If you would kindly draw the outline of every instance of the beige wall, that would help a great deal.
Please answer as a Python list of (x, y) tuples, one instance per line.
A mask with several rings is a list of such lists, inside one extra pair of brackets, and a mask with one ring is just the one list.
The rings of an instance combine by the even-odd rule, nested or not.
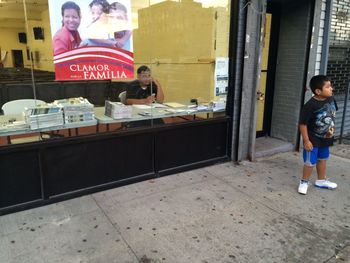
[(11, 50), (22, 50), (23, 56), (24, 65), (28, 67), (30, 67), (30, 62), (27, 58), (26, 51), (26, 44), (22, 43), (19, 42), (18, 33), (21, 32), (26, 32), (24, 28), (0, 28), (0, 46), (2, 51), (7, 51), (7, 56), (4, 65), (4, 67), (13, 67), (13, 61), (12, 57)]
[[(54, 71), (53, 59), (52, 48), (52, 40), (50, 28), (49, 12), (46, 10), (41, 13), (41, 20), (28, 20), (28, 31), (30, 32), (27, 36), (28, 45), (31, 51), (34, 55), (34, 68), (37, 69), (50, 71)], [(42, 27), (44, 31), (44, 40), (34, 40), (33, 27)]]
[[(215, 61), (217, 57), (228, 57), (229, 17), (229, 7), (205, 7), (200, 3), (191, 0), (171, 1), (165, 1), (146, 7), (137, 9), (137, 1), (132, 2), (132, 12), (137, 14), (137, 26), (133, 33), (135, 68), (143, 64), (150, 66), (154, 75), (160, 82), (164, 89), (166, 101), (187, 101), (193, 97), (205, 102), (214, 98), (214, 83)], [(52, 51), (52, 39), (50, 29), (49, 11), (45, 9), (37, 20), (28, 20), (27, 44), (34, 56), (34, 69), (54, 71)], [(8, 38), (5, 46), (0, 42), (0, 46), (5, 50), (16, 47), (23, 50), (25, 57), (25, 64), (31, 65), (26, 59), (26, 45), (18, 43), (18, 32), (9, 29), (5, 32), (0, 30), (1, 39)], [(33, 27), (43, 27), (45, 36), (45, 40), (34, 40)], [(12, 66), (11, 57), (4, 66)]]
[[(34, 68), (42, 70), (54, 71), (53, 59), (52, 52), (52, 45), (50, 28), (49, 15), (48, 10), (42, 12), (40, 20), (28, 20), (28, 32), (26, 32), (26, 28), (0, 28), (0, 45), (1, 49), (8, 52), (4, 67), (13, 67), (13, 61), (12, 57), (11, 50), (22, 50), (23, 54), (23, 58), (25, 67), (30, 68), (31, 64), (30, 60), (27, 60), (27, 53), (26, 49), (28, 46), (29, 51), (33, 53), (34, 61)], [(44, 28), (44, 40), (34, 40), (33, 27), (40, 27)], [(25, 32), (27, 36), (27, 44), (21, 43), (19, 42), (18, 35), (19, 32)]]
[(135, 71), (139, 65), (144, 64), (151, 66), (154, 76), (158, 78), (163, 87), (165, 94), (165, 101), (175, 101), (188, 100), (192, 98), (196, 98), (202, 101), (208, 101), (214, 98), (214, 82), (215, 60), (218, 56), (228, 57), (228, 48), (229, 14), (226, 8), (205, 8), (199, 3), (189, 0), (179, 2), (167, 1), (138, 10), (138, 20), (139, 28), (133, 31), (134, 43)]

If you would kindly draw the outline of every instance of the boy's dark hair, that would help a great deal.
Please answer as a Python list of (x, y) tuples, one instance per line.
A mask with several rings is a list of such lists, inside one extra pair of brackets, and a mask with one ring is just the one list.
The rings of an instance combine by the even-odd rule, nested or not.
[(140, 66), (137, 70), (137, 74), (141, 74), (143, 72), (150, 72), (151, 71), (150, 68), (144, 65)]
[(93, 0), (89, 5), (90, 8), (95, 5), (101, 5), (102, 7), (102, 9), (103, 13), (107, 13), (108, 15), (109, 8), (109, 4), (107, 0)]
[(62, 18), (64, 15), (64, 11), (67, 9), (73, 9), (77, 11), (79, 18), (81, 18), (81, 13), (80, 8), (75, 2), (69, 1), (67, 2), (66, 2), (62, 5), (61, 10)]
[(126, 13), (124, 14), (127, 14), (127, 10), (125, 6), (122, 4), (118, 2), (112, 2), (114, 3), (110, 4), (109, 9), (112, 10), (110, 9), (115, 10), (120, 10), (124, 12)]
[(323, 85), (324, 87), (325, 82), (330, 81), (330, 80), (327, 76), (323, 75), (317, 75), (313, 77), (312, 77), (310, 81), (310, 87), (312, 92), (316, 95), (316, 89), (318, 89), (322, 91)]

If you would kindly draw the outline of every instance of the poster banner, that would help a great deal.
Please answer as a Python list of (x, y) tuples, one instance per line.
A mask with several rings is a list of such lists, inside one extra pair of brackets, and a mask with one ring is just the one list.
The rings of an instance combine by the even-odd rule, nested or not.
[(57, 0), (49, 0), (50, 23), (52, 35), (52, 46), (53, 50), (56, 80), (95, 80), (118, 79), (128, 79), (134, 77), (134, 62), (132, 44), (131, 5), (130, 0), (126, 0), (115, 2), (104, 0), (77, 0), (73, 1)]

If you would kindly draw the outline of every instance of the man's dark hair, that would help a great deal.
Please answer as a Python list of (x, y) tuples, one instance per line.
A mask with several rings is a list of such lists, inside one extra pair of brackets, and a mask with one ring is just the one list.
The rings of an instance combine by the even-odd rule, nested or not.
[(100, 5), (102, 6), (102, 10), (104, 14), (105, 13), (108, 14), (109, 10), (109, 4), (107, 0), (93, 0), (89, 5), (90, 8), (95, 5)]
[(64, 15), (64, 11), (67, 9), (73, 9), (77, 11), (79, 18), (81, 18), (81, 13), (80, 8), (75, 2), (69, 1), (67, 2), (66, 2), (62, 5), (61, 10), (62, 18)]
[(137, 74), (141, 74), (143, 72), (150, 72), (151, 71), (150, 68), (144, 65), (140, 66), (137, 70)]
[(330, 80), (327, 76), (323, 75), (317, 75), (313, 77), (312, 77), (310, 81), (310, 87), (312, 92), (316, 95), (316, 89), (318, 89), (322, 91), (323, 85), (324, 87), (325, 82), (330, 81)]

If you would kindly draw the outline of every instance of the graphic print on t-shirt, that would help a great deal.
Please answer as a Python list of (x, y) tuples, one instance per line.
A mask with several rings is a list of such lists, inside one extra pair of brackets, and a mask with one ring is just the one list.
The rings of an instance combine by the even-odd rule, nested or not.
[(334, 121), (336, 109), (334, 102), (330, 103), (326, 103), (322, 108), (317, 111), (316, 112), (316, 117), (314, 129), (314, 132), (317, 137), (324, 138), (328, 138), (332, 136), (334, 131), (335, 124)]

